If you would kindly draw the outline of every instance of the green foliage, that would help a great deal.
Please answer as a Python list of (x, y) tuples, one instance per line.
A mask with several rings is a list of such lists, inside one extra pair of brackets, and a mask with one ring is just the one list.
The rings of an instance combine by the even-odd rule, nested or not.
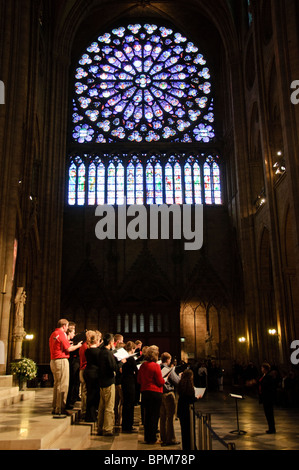
[(36, 363), (32, 360), (27, 358), (22, 358), (21, 360), (14, 362), (13, 361), (10, 365), (11, 373), (16, 376), (21, 380), (31, 380), (35, 378), (37, 374), (37, 367)]

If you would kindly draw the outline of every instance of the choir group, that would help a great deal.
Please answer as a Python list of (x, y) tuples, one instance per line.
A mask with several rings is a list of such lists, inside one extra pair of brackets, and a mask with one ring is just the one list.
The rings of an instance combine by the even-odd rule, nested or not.
[[(54, 380), (52, 414), (65, 414), (80, 397), (82, 419), (88, 422), (96, 422), (98, 436), (114, 436), (120, 432), (127, 433), (139, 432), (134, 426), (134, 413), (136, 404), (141, 406), (141, 424), (144, 430), (144, 443), (149, 444), (159, 443), (163, 446), (179, 445), (174, 431), (174, 420), (176, 416), (180, 419), (182, 450), (190, 449), (189, 405), (202, 396), (194, 386), (193, 371), (185, 364), (173, 365), (171, 353), (165, 352), (161, 353), (156, 345), (143, 346), (141, 341), (131, 341), (123, 342), (123, 336), (109, 333), (102, 335), (99, 331), (87, 330), (75, 336), (75, 324), (65, 319), (60, 319), (49, 340), (51, 359), (50, 365)], [(158, 440), (158, 427), (160, 435)]]

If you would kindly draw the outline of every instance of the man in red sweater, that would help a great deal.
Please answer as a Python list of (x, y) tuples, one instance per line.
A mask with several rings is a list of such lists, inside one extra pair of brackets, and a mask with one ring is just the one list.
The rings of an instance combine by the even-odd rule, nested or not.
[(65, 412), (66, 403), (69, 385), (69, 353), (81, 347), (82, 341), (76, 345), (71, 345), (67, 337), (66, 333), (68, 329), (69, 322), (65, 319), (60, 319), (55, 330), (51, 335), (49, 339), (50, 357), (50, 367), (53, 375), (54, 381), (53, 393), (52, 410), (52, 414), (64, 414)]

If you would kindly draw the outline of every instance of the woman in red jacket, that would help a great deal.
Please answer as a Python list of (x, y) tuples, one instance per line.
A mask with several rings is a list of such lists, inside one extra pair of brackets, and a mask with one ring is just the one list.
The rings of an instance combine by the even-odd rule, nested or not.
[(163, 390), (163, 386), (165, 382), (164, 378), (162, 377), (161, 368), (157, 363), (159, 355), (159, 351), (157, 347), (151, 346), (148, 349), (138, 372), (137, 380), (140, 385), (140, 389), (142, 397), (142, 401), (144, 412), (144, 439), (146, 444), (154, 444), (157, 439), (157, 433)]

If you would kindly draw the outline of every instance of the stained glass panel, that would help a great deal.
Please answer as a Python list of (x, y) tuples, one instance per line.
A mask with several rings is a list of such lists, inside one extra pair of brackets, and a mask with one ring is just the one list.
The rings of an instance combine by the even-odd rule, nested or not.
[(205, 199), (205, 203), (208, 204), (212, 204), (212, 190), (211, 173), (211, 169), (210, 164), (206, 162), (204, 165), (204, 183)]
[(116, 187), (116, 175), (115, 166), (112, 162), (108, 167), (108, 176), (107, 187), (108, 185), (107, 192), (107, 203), (112, 205), (115, 204), (116, 199), (115, 195)]
[(77, 204), (80, 205), (84, 205), (85, 203), (85, 199), (86, 171), (85, 166), (82, 162), (78, 170), (78, 181), (77, 200)]
[(89, 166), (88, 185), (88, 204), (90, 205), (94, 205), (96, 201), (96, 167), (94, 163), (93, 163)]
[(213, 178), (214, 192), (214, 196), (215, 204), (220, 204), (222, 203), (221, 194), (221, 190), (220, 171), (219, 166), (215, 161), (213, 164)]
[(190, 163), (186, 163), (184, 168), (185, 186), (185, 200), (186, 204), (193, 204), (193, 184), (192, 169)]
[(158, 204), (163, 204), (163, 180), (162, 167), (160, 163), (157, 163), (155, 166), (155, 203)]
[(173, 169), (171, 164), (167, 163), (165, 169), (165, 184), (166, 200), (166, 204), (172, 204), (174, 203), (173, 192)]
[(133, 164), (132, 162), (128, 164), (127, 169), (127, 204), (131, 205), (135, 203), (135, 169)]
[(194, 191), (194, 200), (195, 204), (202, 204), (202, 196), (201, 173), (199, 164), (196, 162), (195, 162), (193, 167), (193, 171)]
[(174, 167), (174, 175), (175, 195), (175, 203), (178, 204), (182, 204), (182, 187), (181, 172), (181, 168), (179, 163), (176, 163)]
[(97, 203), (101, 205), (105, 204), (105, 167), (103, 163), (99, 163), (97, 167)]
[(72, 163), (69, 169), (69, 176), (68, 195), (68, 204), (71, 205), (75, 205), (76, 203), (76, 198), (77, 190), (76, 192), (77, 176), (77, 169), (76, 164)]
[(138, 163), (137, 167), (136, 168), (136, 204), (143, 204), (143, 167), (141, 163)]
[(119, 205), (123, 205), (125, 202), (125, 190), (124, 171), (124, 166), (120, 163), (119, 162), (117, 166), (116, 181), (116, 204)]
[(152, 163), (148, 162), (146, 168), (146, 203), (149, 204), (154, 204), (154, 171)]

